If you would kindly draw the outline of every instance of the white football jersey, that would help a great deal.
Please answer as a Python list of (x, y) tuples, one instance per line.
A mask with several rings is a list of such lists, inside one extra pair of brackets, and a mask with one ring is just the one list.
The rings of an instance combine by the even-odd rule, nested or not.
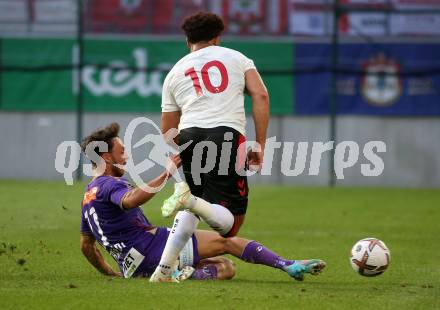
[(237, 51), (227, 48), (216, 46), (210, 46), (188, 54), (176, 63), (165, 79), (163, 86), (162, 99), (162, 112), (182, 111), (182, 115), (180, 121), (179, 130), (192, 127), (209, 128), (225, 126), (235, 129), (244, 135), (246, 122), (244, 106), (245, 71), (256, 68), (253, 61)]

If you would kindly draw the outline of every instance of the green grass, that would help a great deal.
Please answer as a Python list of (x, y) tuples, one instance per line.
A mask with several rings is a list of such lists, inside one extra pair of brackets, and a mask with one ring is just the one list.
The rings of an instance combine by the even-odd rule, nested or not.
[[(30, 182), (0, 181), (0, 309), (253, 309), (440, 309), (440, 190), (401, 189), (305, 188), (254, 186), (251, 190), (250, 204), (246, 221), (240, 233), (244, 237), (257, 240), (288, 258), (305, 258), (318, 257), (326, 260), (329, 266), (320, 277), (309, 277), (302, 283), (291, 280), (285, 273), (264, 266), (247, 264), (237, 260), (237, 275), (233, 280), (221, 282), (188, 281), (181, 284), (150, 284), (146, 279), (111, 279), (98, 274), (86, 261), (79, 249), (80, 201), (82, 197), (83, 183), (71, 187), (55, 182)], [(391, 250), (391, 265), (384, 275), (374, 278), (365, 278), (356, 274), (349, 265), (348, 252), (356, 240), (371, 236), (383, 239)], [(170, 225), (171, 221), (160, 218), (159, 204), (169, 192), (169, 187), (143, 208), (149, 218), (157, 225)]]

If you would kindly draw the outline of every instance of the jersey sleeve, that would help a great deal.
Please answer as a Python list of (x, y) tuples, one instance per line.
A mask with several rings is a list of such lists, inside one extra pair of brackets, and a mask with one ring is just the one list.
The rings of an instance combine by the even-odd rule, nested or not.
[(85, 213), (81, 212), (81, 218), (80, 233), (83, 234), (92, 234), (92, 232), (89, 225), (87, 220), (84, 216), (84, 214)]
[(123, 209), (122, 202), (122, 200), (126, 193), (131, 190), (131, 185), (130, 187), (129, 183), (124, 180), (121, 179), (119, 180), (112, 181), (112, 183), (109, 189), (109, 199), (113, 204), (117, 205), (122, 209)]
[(178, 106), (174, 96), (171, 91), (170, 82), (171, 78), (171, 74), (168, 74), (164, 82), (162, 92), (162, 102), (161, 106), (162, 108), (162, 112), (171, 112), (180, 111), (180, 110), (179, 106)]
[(242, 59), (243, 67), (243, 72), (245, 72), (251, 69), (256, 69), (256, 67), (252, 59), (249, 58), (243, 55), (243, 61)]

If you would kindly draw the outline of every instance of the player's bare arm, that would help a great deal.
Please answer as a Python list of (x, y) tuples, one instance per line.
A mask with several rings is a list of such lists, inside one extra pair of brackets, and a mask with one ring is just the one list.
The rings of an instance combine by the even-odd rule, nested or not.
[[(162, 112), (161, 123), (162, 134), (164, 135), (164, 138), (167, 143), (170, 143), (173, 138), (173, 137), (167, 135), (170, 129), (176, 129), (176, 131), (180, 122), (181, 112), (182, 111), (174, 111), (172, 112)], [(178, 136), (177, 136), (175, 138), (174, 136), (174, 141), (178, 146)]]
[(180, 121), (181, 113), (180, 111), (176, 111), (172, 112), (162, 112), (161, 122), (162, 126), (162, 134), (166, 134), (170, 129), (175, 128), (177, 129)]
[(81, 250), (84, 255), (91, 264), (101, 273), (105, 275), (112, 276), (116, 276), (121, 277), (121, 273), (114, 271), (111, 267), (104, 259), (100, 251), (96, 246), (96, 241), (93, 235), (87, 234), (80, 234), (80, 244)]
[(250, 151), (248, 155), (249, 165), (261, 167), (263, 160), (266, 137), (269, 118), (269, 95), (266, 87), (258, 71), (254, 69), (251, 69), (245, 72), (245, 80), (246, 90), (252, 99), (252, 112), (255, 128), (256, 141), (261, 147), (261, 152), (256, 151), (254, 150)]
[(123, 198), (122, 202), (122, 206), (126, 209), (130, 209), (138, 207), (148, 201), (154, 197), (155, 193), (148, 191), (147, 188), (157, 188), (166, 181), (175, 173), (177, 168), (181, 167), (181, 160), (179, 155), (172, 155), (169, 159), (169, 163), (165, 171), (163, 172), (157, 177), (148, 183), (147, 186), (141, 187), (137, 187), (128, 192)]

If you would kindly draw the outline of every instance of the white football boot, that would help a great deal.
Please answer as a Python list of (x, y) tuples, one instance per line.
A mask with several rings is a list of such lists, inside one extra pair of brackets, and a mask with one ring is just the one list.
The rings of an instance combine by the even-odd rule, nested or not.
[(179, 182), (174, 184), (174, 192), (169, 198), (165, 200), (161, 208), (162, 213), (163, 217), (168, 218), (173, 216), (179, 211), (184, 209), (187, 202), (191, 195), (190, 188), (186, 182)]
[(190, 266), (184, 266), (183, 268), (179, 270), (179, 269), (177, 270), (173, 273), (172, 277), (176, 279), (180, 282), (184, 281), (190, 278), (194, 272), (195, 270), (196, 269)]
[(172, 274), (166, 274), (162, 272), (160, 267), (158, 266), (154, 272), (151, 276), (149, 280), (150, 283), (168, 282), (173, 283), (179, 283), (179, 280), (175, 279), (177, 278), (172, 277)]

